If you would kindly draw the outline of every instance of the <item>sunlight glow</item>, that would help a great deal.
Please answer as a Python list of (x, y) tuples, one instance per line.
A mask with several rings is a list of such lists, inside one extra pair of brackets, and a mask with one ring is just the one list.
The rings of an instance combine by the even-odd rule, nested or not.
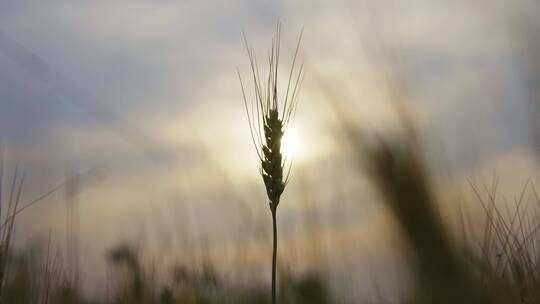
[(300, 153), (299, 149), (301, 144), (296, 128), (292, 127), (288, 127), (285, 131), (282, 141), (281, 150), (285, 157), (289, 161), (298, 158)]

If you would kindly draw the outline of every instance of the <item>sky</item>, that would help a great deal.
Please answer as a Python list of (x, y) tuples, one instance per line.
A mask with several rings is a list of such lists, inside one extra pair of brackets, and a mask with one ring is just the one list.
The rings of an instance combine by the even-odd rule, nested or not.
[[(523, 53), (534, 45), (525, 44), (521, 25), (533, 27), (536, 7), (528, 1), (519, 1), (511, 6), (503, 1), (331, 1), (78, 1), (0, 0), (0, 141), (9, 173), (16, 164), (27, 173), (24, 202), (60, 184), (71, 174), (80, 174), (81, 191), (77, 196), (81, 214), (81, 239), (88, 259), (101, 260), (106, 250), (120, 241), (144, 239), (148, 247), (162, 248), (211, 243), (218, 249), (242, 235), (265, 241), (268, 216), (264, 202), (264, 195), (246, 121), (237, 70), (247, 79), (250, 73), (242, 32), (261, 58), (268, 51), (277, 20), (282, 22), (283, 73), (290, 64), (298, 36), (303, 32), (300, 56), (305, 63), (306, 75), (295, 125), (297, 139), (292, 181), (286, 195), (296, 199), (307, 186), (317, 198), (326, 233), (347, 236), (358, 227), (377, 227), (378, 209), (367, 186), (356, 187), (366, 182), (339, 159), (343, 148), (331, 102), (340, 102), (350, 118), (369, 134), (385, 134), (397, 128), (395, 106), (402, 103), (413, 118), (437, 176), (450, 176), (459, 182), (471, 177), (504, 176), (510, 192), (538, 171), (532, 126), (537, 113), (531, 74)], [(65, 228), (65, 194), (61, 190), (20, 216), (17, 243), (23, 245), (50, 232), (61, 245)], [(283, 232), (293, 234), (306, 207), (295, 202), (283, 206)], [(253, 230), (245, 231), (246, 213), (255, 222)], [(336, 185), (336, 181), (348, 180), (327, 191), (317, 184)], [(353, 197), (365, 197), (366, 203), (356, 204)]]

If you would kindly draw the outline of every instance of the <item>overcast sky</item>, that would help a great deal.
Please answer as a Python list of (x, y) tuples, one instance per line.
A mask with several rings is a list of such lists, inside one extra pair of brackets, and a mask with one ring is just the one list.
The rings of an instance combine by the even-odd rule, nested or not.
[[(102, 178), (86, 183), (80, 196), (83, 240), (101, 240), (93, 257), (102, 256), (103, 250), (120, 239), (139, 234), (155, 221), (175, 239), (180, 229), (212, 239), (212, 231), (235, 233), (218, 219), (224, 211), (215, 207), (229, 188), (244, 198), (264, 198), (243, 110), (236, 68), (249, 77), (248, 61), (242, 39), (242, 29), (261, 57), (266, 54), (277, 20), (282, 20), (284, 70), (289, 63), (299, 34), (304, 27), (301, 56), (305, 63), (307, 75), (296, 122), (301, 156), (295, 156), (300, 168), (318, 166), (338, 151), (327, 97), (330, 90), (349, 110), (349, 114), (365, 129), (379, 133), (396, 126), (389, 89), (397, 90), (418, 125), (434, 163), (462, 177), (481, 171), (499, 170), (504, 174), (517, 174), (516, 184), (524, 181), (535, 169), (531, 124), (536, 115), (530, 77), (522, 57), (524, 45), (515, 22), (522, 16), (535, 16), (526, 0), (510, 7), (501, 2), (469, 1), (333, 1), (82, 1), (0, 0), (0, 141), (11, 169), (16, 162), (27, 171), (28, 179), (24, 199), (28, 200), (62, 182), (67, 173), (98, 169)], [(21, 217), (22, 244), (32, 233), (64, 229), (63, 193), (59, 193)], [(265, 204), (248, 207), (267, 221)], [(349, 215), (353, 220), (358, 213), (326, 214), (329, 218)], [(178, 228), (178, 217), (186, 220)]]

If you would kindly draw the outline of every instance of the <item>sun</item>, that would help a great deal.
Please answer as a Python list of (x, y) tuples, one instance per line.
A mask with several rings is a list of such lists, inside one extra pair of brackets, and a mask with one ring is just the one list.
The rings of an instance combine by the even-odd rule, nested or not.
[(294, 126), (290, 126), (285, 129), (281, 145), (281, 151), (287, 160), (292, 160), (298, 157), (300, 146), (301, 145), (297, 130)]

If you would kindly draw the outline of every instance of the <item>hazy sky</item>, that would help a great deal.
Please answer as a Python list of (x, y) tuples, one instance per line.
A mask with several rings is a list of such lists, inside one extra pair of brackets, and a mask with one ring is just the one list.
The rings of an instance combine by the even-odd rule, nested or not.
[[(99, 169), (100, 179), (86, 182), (80, 195), (82, 239), (101, 240), (93, 257), (102, 257), (103, 250), (121, 239), (147, 233), (149, 225), (159, 232), (164, 228), (171, 239), (190, 233), (210, 239), (215, 231), (222, 239), (242, 228), (226, 226), (240, 214), (237, 209), (225, 211), (221, 201), (264, 199), (243, 110), (236, 68), (249, 77), (248, 62), (242, 39), (242, 29), (261, 57), (267, 52), (277, 19), (283, 21), (283, 54), (285, 71), (300, 31), (305, 28), (301, 56), (305, 62), (307, 76), (296, 123), (298, 142), (296, 162), (308, 171), (327, 166), (340, 148), (335, 137), (328, 97), (336, 98), (349, 109), (348, 113), (366, 130), (382, 131), (396, 126), (389, 89), (396, 90), (418, 124), (437, 169), (454, 171), (460, 177), (479, 171), (501, 170), (502, 174), (518, 174), (517, 185), (535, 171), (530, 126), (535, 114), (530, 79), (522, 57), (523, 43), (515, 20), (535, 16), (526, 0), (511, 7), (502, 2), (472, 1), (288, 1), (78, 1), (0, 0), (0, 142), (7, 152), (6, 161), (11, 167), (18, 162), (28, 173), (25, 201), (63, 181), (67, 173)], [(31, 232), (62, 231), (64, 224), (63, 192), (22, 216), (19, 242), (25, 242)], [(346, 205), (339, 207), (352, 212), (334, 212), (332, 207), (321, 207), (329, 222), (341, 222), (331, 218), (350, 217), (351, 223), (359, 219), (364, 208)], [(249, 210), (267, 221), (265, 204), (249, 204)], [(229, 220), (218, 220), (226, 213)]]

